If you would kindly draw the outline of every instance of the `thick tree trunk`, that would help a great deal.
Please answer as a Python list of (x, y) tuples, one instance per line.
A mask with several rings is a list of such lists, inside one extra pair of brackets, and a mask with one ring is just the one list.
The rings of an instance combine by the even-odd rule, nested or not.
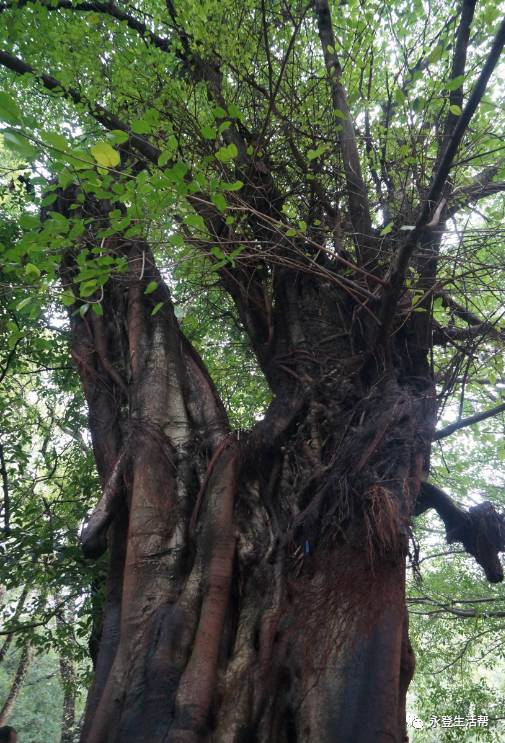
[[(104, 248), (128, 257), (128, 275), (108, 281), (102, 297), (103, 315), (71, 313), (74, 353), (89, 407), (91, 434), (104, 495), (83, 533), (84, 552), (92, 558), (109, 548), (109, 571), (98, 654), (81, 739), (82, 743), (184, 742), (403, 741), (405, 734), (405, 695), (415, 666), (408, 638), (404, 590), (410, 522), (421, 481), (427, 473), (435, 397), (426, 353), (400, 327), (394, 346), (385, 357), (367, 352), (367, 317), (359, 317), (353, 299), (332, 284), (301, 273), (278, 272), (276, 292), (281, 299), (274, 318), (276, 346), (263, 367), (275, 397), (263, 421), (241, 438), (229, 429), (225, 412), (202, 361), (180, 331), (167, 290), (144, 243), (110, 238)], [(64, 284), (72, 285), (76, 265), (70, 252), (61, 267)], [(106, 219), (97, 202), (86, 205), (97, 223)], [(147, 295), (144, 288), (154, 280), (159, 288)]]

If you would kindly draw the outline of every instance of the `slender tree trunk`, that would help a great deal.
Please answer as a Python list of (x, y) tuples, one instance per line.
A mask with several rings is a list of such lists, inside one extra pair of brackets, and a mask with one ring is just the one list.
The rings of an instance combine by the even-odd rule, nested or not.
[[(28, 588), (25, 587), (22, 592), (18, 600), (14, 614), (12, 618), (14, 622), (18, 619), (24, 607), (28, 593)], [(14, 633), (8, 633), (0, 646), (0, 663), (2, 663), (11, 645), (14, 638)]]
[(73, 665), (67, 658), (60, 656), (59, 663), (60, 671), (60, 675), (63, 691), (63, 700), (61, 730), (62, 730), (60, 743), (75, 743), (76, 737), (75, 703), (76, 699), (75, 682), (76, 684), (75, 671)]
[(10, 689), (6, 698), (0, 711), (0, 726), (6, 725), (11, 715), (19, 693), (21, 689), (30, 665), (32, 653), (30, 644), (26, 643), (22, 648), (21, 653), (14, 676)]
[[(77, 730), (75, 705), (76, 701), (76, 677), (74, 665), (71, 659), (60, 652), (59, 659), (59, 664), (60, 678), (63, 695), (61, 726), (61, 734), (60, 743), (75, 743)], [(64, 617), (57, 613), (56, 618), (57, 625), (61, 627), (67, 622), (73, 623), (75, 616), (75, 602), (72, 600), (64, 613)]]
[[(367, 353), (367, 317), (360, 317), (350, 295), (308, 274), (278, 271), (277, 293), (275, 362), (263, 368), (275, 397), (263, 420), (240, 439), (229, 427), (224, 409), (203, 362), (179, 329), (168, 293), (146, 243), (112, 238), (103, 247), (128, 257), (128, 276), (107, 282), (102, 298), (103, 316), (89, 312), (83, 317), (71, 307), (72, 347), (89, 407), (90, 430), (104, 495), (82, 534), (85, 554), (96, 557), (108, 547), (109, 571), (100, 642), (81, 738), (82, 743), (129, 743), (141, 739), (154, 743), (239, 742), (403, 741), (405, 733), (405, 696), (415, 666), (408, 638), (405, 605), (405, 559), (408, 551), (409, 525), (422, 478), (426, 477), (433, 426), (434, 390), (426, 354), (401, 327), (388, 359)], [(72, 287), (76, 255), (68, 252), (62, 267), (62, 282)], [(106, 220), (106, 209), (89, 199), (86, 208), (98, 225)], [(63, 213), (72, 195), (59, 198)], [(159, 285), (152, 294), (144, 291), (153, 280)]]

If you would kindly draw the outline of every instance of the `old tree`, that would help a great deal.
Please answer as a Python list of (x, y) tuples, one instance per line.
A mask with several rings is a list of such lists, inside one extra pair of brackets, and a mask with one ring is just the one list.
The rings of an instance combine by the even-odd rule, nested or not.
[[(500, 401), (465, 418), (464, 388), (489, 359), (498, 359), (503, 338), (499, 292), (504, 253), (499, 244), (505, 182), (500, 56), (505, 40), (505, 25), (496, 2), (329, 2), (325, 0), (139, 0), (138, 4), (72, 0), (2, 1), (0, 116), (4, 143), (23, 170), (30, 197), (18, 231), (3, 244), (2, 281), (16, 301), (5, 307), (58, 330), (70, 319), (69, 349), (84, 393), (102, 498), (84, 503), (82, 545), (86, 559), (107, 561), (105, 597), (94, 618), (91, 647), (94, 671), (81, 738), (82, 743), (276, 741), (404, 741), (406, 693), (414, 671), (405, 604), (406, 560), (414, 556), (412, 517), (433, 507), (445, 524), (448, 542), (461, 542), (494, 583), (504, 578), (497, 554), (505, 545), (503, 520), (488, 501), (462, 510), (429, 478), (431, 443), (505, 409)], [(231, 422), (219, 370), (226, 347), (240, 354), (235, 396), (248, 427)], [(454, 422), (437, 430), (437, 411), (452, 404)], [(20, 340), (17, 323), (9, 320), (14, 337), (3, 374)], [(7, 480), (4, 476), (4, 521), (8, 533)]]

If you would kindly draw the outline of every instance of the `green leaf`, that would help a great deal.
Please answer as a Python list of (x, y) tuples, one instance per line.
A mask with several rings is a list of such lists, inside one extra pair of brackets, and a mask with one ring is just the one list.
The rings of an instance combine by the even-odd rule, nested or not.
[(453, 91), (461, 87), (464, 81), (465, 77), (464, 75), (459, 75), (451, 80), (447, 81), (445, 86), (448, 91)]
[(129, 140), (129, 134), (123, 130), (119, 130), (115, 129), (116, 130), (111, 130), (110, 135), (112, 136), (113, 140), (116, 144), (122, 144)]
[(164, 302), (160, 302), (156, 304), (151, 312), (151, 316), (154, 316), (160, 311), (164, 304)]
[(65, 151), (69, 148), (69, 144), (64, 136), (55, 132), (44, 132), (42, 136), (42, 140), (52, 147), (56, 149), (61, 151)]
[(331, 45), (328, 44), (326, 48), (327, 48), (328, 53), (331, 55), (335, 54), (335, 48)]
[(40, 226), (40, 219), (38, 215), (28, 213), (24, 213), (19, 219), (19, 223), (22, 228), (28, 230), (32, 230)]
[(103, 308), (101, 304), (102, 303), (96, 303), (96, 302), (92, 304), (92, 310), (95, 315), (99, 316), (103, 316)]
[(173, 154), (173, 151), (169, 149), (163, 151), (160, 155), (158, 159), (158, 164), (161, 168), (162, 167), (168, 163), (172, 158)]
[(239, 180), (236, 181), (232, 183), (223, 183), (223, 181), (220, 185), (223, 190), (231, 192), (241, 190), (244, 185), (243, 181)]
[(4, 92), (0, 92), (0, 121), (3, 121), (9, 124), (18, 125), (22, 125), (22, 116), (17, 104), (13, 99)]
[(228, 107), (228, 113), (231, 118), (240, 119), (242, 119), (242, 114), (240, 110), (235, 104), (231, 103)]
[(204, 139), (210, 140), (214, 140), (218, 137), (217, 130), (215, 127), (210, 126), (206, 125), (208, 126), (203, 126), (201, 130), (201, 133)]
[(70, 290), (66, 290), (62, 293), (61, 298), (63, 305), (67, 307), (72, 305), (74, 304), (76, 300), (74, 295), (73, 294)]
[(211, 199), (214, 204), (221, 213), (225, 211), (227, 207), (227, 203), (225, 197), (221, 194), (222, 193), (212, 194)]
[(433, 51), (431, 53), (428, 58), (428, 62), (431, 63), (435, 63), (440, 60), (444, 52), (444, 48), (443, 44), (437, 44)]
[(347, 118), (346, 114), (344, 112), (337, 108), (334, 108), (333, 111), (334, 116), (339, 119), (344, 120), (348, 119)]
[(328, 144), (321, 144), (315, 149), (309, 149), (307, 153), (307, 157), (309, 161), (313, 160), (319, 157), (323, 154), (329, 149), (330, 145)]
[(210, 253), (220, 260), (226, 260), (226, 254), (217, 246), (213, 246), (210, 251)]
[(5, 129), (0, 133), (2, 133), (6, 147), (28, 161), (32, 161), (38, 156), (39, 152), (29, 141), (26, 135), (21, 131), (9, 129)]
[(383, 236), (387, 235), (388, 234), (392, 231), (393, 227), (393, 222), (391, 222), (381, 230), (380, 235)]
[(144, 119), (138, 119), (140, 120), (133, 121), (131, 125), (131, 130), (136, 134), (149, 134), (152, 130), (152, 126), (149, 122)]
[(80, 284), (79, 291), (80, 297), (85, 298), (89, 297), (96, 291), (98, 287), (98, 283), (96, 279), (85, 281)]
[(462, 112), (461, 106), (454, 104), (449, 107), (450, 112), (456, 116), (460, 116)]
[(205, 224), (203, 219), (200, 215), (192, 214), (185, 217), (185, 221), (188, 226), (191, 226), (203, 231), (205, 228)]
[(25, 266), (25, 274), (26, 274), (28, 278), (40, 278), (41, 272), (39, 268), (32, 263), (27, 263)]
[(22, 311), (27, 307), (32, 300), (32, 296), (28, 297), (27, 297), (17, 304), (16, 309), (21, 312)]
[(219, 106), (212, 108), (212, 112), (215, 118), (224, 118), (228, 115), (225, 109)]
[(91, 153), (98, 164), (99, 165), (105, 168), (113, 168), (120, 164), (120, 157), (118, 152), (107, 142), (102, 142), (91, 147)]
[(158, 287), (158, 282), (154, 281), (150, 281), (147, 285), (144, 291), (144, 295), (148, 295), (154, 292)]
[(220, 148), (216, 154), (216, 158), (222, 162), (227, 163), (236, 158), (238, 154), (238, 150), (235, 144), (232, 143), (224, 147)]

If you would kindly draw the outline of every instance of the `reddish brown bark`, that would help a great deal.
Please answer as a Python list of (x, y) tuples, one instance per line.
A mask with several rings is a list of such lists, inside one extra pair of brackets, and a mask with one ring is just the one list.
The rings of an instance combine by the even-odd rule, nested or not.
[[(239, 439), (230, 430), (221, 401), (201, 359), (180, 331), (169, 295), (145, 242), (111, 238), (105, 248), (128, 257), (129, 273), (106, 283), (102, 300), (104, 317), (83, 317), (71, 311), (74, 353), (90, 412), (90, 429), (104, 496), (83, 533), (85, 551), (94, 558), (108, 547), (109, 567), (96, 667), (81, 738), (82, 743), (129, 743), (141, 739), (160, 743), (208, 741), (402, 741), (405, 729), (405, 695), (414, 667), (406, 626), (404, 588), (410, 521), (422, 478), (426, 477), (434, 418), (434, 391), (426, 353), (403, 322), (387, 355), (370, 353), (371, 321), (367, 316), (356, 319), (359, 303), (339, 287), (308, 274), (281, 269), (277, 272), (271, 338), (259, 357), (275, 398), (261, 423)], [(90, 197), (83, 208), (100, 224), (106, 211)], [(67, 253), (62, 277), (72, 284), (74, 255)], [(71, 195), (61, 195), (58, 207), (64, 212)], [(146, 295), (145, 288), (153, 280), (159, 283), (155, 292)], [(153, 316), (152, 308), (161, 301), (164, 307)]]

